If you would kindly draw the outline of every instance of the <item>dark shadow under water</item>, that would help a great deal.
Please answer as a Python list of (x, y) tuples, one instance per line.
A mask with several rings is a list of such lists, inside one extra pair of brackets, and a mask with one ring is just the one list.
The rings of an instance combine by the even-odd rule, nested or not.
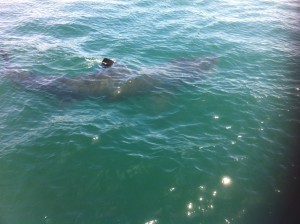
[[(63, 76), (48, 76), (33, 74), (26, 70), (17, 70), (10, 64), (5, 68), (4, 75), (7, 80), (14, 84), (22, 87), (29, 91), (33, 91), (44, 92), (55, 96), (61, 99), (81, 99), (93, 97), (99, 97), (111, 101), (137, 95), (148, 93), (155, 90), (159, 90), (163, 91), (166, 88), (174, 87), (176, 88), (182, 85), (193, 83), (200, 79), (211, 71), (216, 66), (217, 57), (207, 57), (205, 58), (183, 59), (175, 60), (165, 64), (142, 69), (140, 71), (132, 70), (121, 64), (117, 63), (108, 68), (101, 68), (91, 74), (77, 76), (73, 77)], [(9, 55), (1, 51), (2, 55), (5, 61), (9, 64)]]

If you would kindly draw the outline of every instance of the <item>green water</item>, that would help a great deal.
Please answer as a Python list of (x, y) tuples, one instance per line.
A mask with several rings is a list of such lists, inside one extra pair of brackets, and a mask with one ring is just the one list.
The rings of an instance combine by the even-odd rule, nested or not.
[[(0, 62), (0, 224), (57, 224), (136, 223), (151, 224), (179, 223), (292, 223), (290, 216), (298, 211), (294, 206), (286, 207), (295, 195), (290, 195), (297, 177), (294, 171), (299, 165), (295, 162), (297, 132), (294, 127), (299, 127), (299, 46), (299, 3), (294, 0), (270, 0), (162, 1), (138, 0), (128, 1), (79, 1), (75, 0), (53, 1), (0, 1), (0, 48), (10, 56), (9, 68), (3, 58)], [(159, 89), (146, 94), (133, 96), (111, 102), (98, 98), (90, 98), (67, 100), (41, 92), (28, 90), (10, 82), (7, 77), (13, 69), (23, 69), (43, 77), (55, 76), (75, 77), (91, 73), (97, 69), (103, 57), (110, 57), (132, 69), (153, 74), (161, 67), (163, 75), (180, 79), (180, 75), (189, 76), (192, 72), (181, 67), (181, 74), (163, 69), (170, 62), (181, 59), (216, 57), (209, 71), (174, 88)]]

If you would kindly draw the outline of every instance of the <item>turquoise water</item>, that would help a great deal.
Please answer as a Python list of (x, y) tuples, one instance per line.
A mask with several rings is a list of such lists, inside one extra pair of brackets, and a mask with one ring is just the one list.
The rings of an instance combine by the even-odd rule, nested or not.
[[(300, 89), (299, 70), (299, 13), (300, 6), (296, 0), (227, 0), (163, 1), (133, 0), (128, 2), (115, 0), (103, 1), (80, 1), (74, 0), (50, 1), (2, 0), (0, 4), (0, 48), (11, 58), (8, 62), (0, 59), (0, 224), (49, 224), (140, 223), (146, 224), (187, 223), (287, 223), (288, 215), (298, 211), (293, 207), (287, 207), (297, 176), (294, 170), (298, 167), (295, 158), (297, 133)], [(23, 69), (40, 77), (77, 77), (95, 72), (104, 57), (111, 57), (128, 68), (141, 74), (167, 76), (175, 80), (191, 76), (191, 81), (178, 82), (175, 86), (163, 88), (113, 101), (97, 98), (89, 98), (66, 100), (41, 91), (32, 91), (10, 82), (8, 76)], [(207, 70), (198, 75), (183, 66), (176, 73), (169, 67), (175, 61), (196, 59), (202, 61), (214, 58)]]

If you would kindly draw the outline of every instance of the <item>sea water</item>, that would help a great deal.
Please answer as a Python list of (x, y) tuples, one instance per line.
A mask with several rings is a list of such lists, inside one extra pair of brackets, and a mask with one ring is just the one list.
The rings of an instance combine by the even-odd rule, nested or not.
[[(123, 223), (160, 224), (171, 223), (288, 223), (290, 213), (297, 211), (293, 206), (287, 207), (289, 192), (297, 177), (293, 170), (297, 165), (294, 161), (297, 135), (294, 127), (299, 126), (299, 99), (300, 89), (298, 60), (300, 35), (299, 16), (300, 5), (298, 0), (190, 0), (162, 1), (140, 0), (125, 1), (119, 0), (56, 0), (39, 1), (27, 0), (0, 0), (0, 48), (10, 59), (0, 59), (0, 224), (74, 224)], [(65, 100), (37, 91), (30, 91), (9, 81), (7, 77), (11, 69), (24, 70), (42, 77), (63, 77), (83, 76), (97, 70), (103, 57), (109, 57), (133, 70), (147, 70), (149, 74), (173, 61), (213, 57), (217, 59), (208, 71), (199, 78), (178, 86), (118, 100), (112, 102), (97, 98)], [(189, 75), (189, 71), (182, 68), (182, 75)], [(177, 77), (170, 70), (167, 75)]]

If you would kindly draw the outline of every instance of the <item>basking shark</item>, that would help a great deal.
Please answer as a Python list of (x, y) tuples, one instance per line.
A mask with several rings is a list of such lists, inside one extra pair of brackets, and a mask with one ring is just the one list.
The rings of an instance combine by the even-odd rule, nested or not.
[[(165, 64), (138, 70), (133, 70), (108, 58), (104, 58), (99, 69), (94, 73), (85, 75), (72, 77), (64, 76), (53, 76), (35, 75), (31, 74), (27, 71), (22, 71), (6, 68), (6, 73), (5, 77), (12, 82), (22, 86), (29, 90), (44, 92), (54, 95), (62, 99), (77, 99), (91, 97), (100, 97), (109, 100), (114, 100), (124, 98), (130, 96), (142, 94), (156, 90), (161, 90), (170, 87), (177, 87), (184, 83), (189, 83), (199, 79), (205, 74), (212, 70), (216, 62), (217, 57), (208, 57), (204, 58), (184, 59), (178, 59)], [(2, 51), (0, 53), (7, 62), (10, 57)]]

